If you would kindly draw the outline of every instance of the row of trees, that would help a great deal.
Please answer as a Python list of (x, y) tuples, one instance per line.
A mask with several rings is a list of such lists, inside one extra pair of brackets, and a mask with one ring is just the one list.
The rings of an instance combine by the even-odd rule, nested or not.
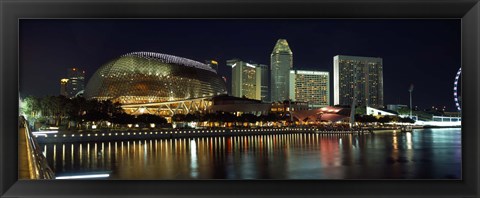
[(28, 117), (29, 120), (52, 125), (59, 126), (67, 122), (72, 121), (77, 124), (87, 121), (91, 121), (108, 120), (109, 116), (123, 112), (120, 106), (109, 101), (86, 100), (82, 97), (78, 97), (71, 99), (64, 96), (55, 96), (37, 97), (29, 96), (22, 101), (21, 112)]
[[(290, 119), (287, 115), (282, 117), (277, 114), (271, 113), (267, 115), (262, 115), (258, 116), (251, 114), (243, 114), (237, 117), (237, 116), (231, 113), (225, 112), (216, 112), (218, 113), (200, 114), (174, 115), (172, 118), (172, 121), (179, 122), (205, 122), (203, 121), (226, 123), (224, 122), (243, 123), (270, 122), (281, 121), (290, 121)], [(386, 116), (378, 117), (371, 115), (364, 115), (356, 114), (354, 119), (358, 122), (367, 123), (379, 122), (378, 123), (400, 122), (407, 123), (414, 123), (415, 121), (409, 118), (404, 118), (396, 116)]]
[(261, 121), (265, 122), (274, 121), (288, 120), (288, 116), (286, 117), (282, 117), (277, 114), (271, 113), (267, 115), (263, 115), (257, 116), (253, 114), (245, 113), (237, 116), (232, 113), (226, 112), (218, 112), (214, 113), (200, 114), (200, 113), (181, 115), (183, 114), (177, 114), (172, 117), (172, 121), (181, 122), (206, 122), (204, 121), (213, 122), (236, 122), (249, 123), (253, 123)]
[[(119, 103), (113, 103), (109, 100), (105, 101), (87, 100), (82, 97), (76, 97), (71, 99), (64, 96), (52, 96), (40, 97), (28, 96), (21, 103), (21, 107), (20, 111), (25, 115), (30, 122), (39, 124), (45, 126), (51, 126), (64, 127), (68, 129), (80, 129), (94, 123), (100, 128), (105, 127), (119, 127), (130, 124), (147, 124), (154, 123), (158, 126), (166, 126), (167, 120), (161, 116), (146, 114), (136, 116), (125, 113)], [(239, 116), (226, 112), (209, 113), (203, 114), (196, 112), (197, 113), (183, 115), (179, 114), (173, 116), (171, 121), (178, 122), (217, 122), (224, 123), (228, 122), (237, 123), (255, 123), (261, 121), (265, 122), (272, 121), (290, 120), (288, 116), (281, 117), (277, 114), (262, 115), (258, 116), (246, 113)]]
[(101, 126), (106, 125), (108, 122), (117, 125), (137, 123), (154, 123), (162, 125), (167, 123), (166, 119), (160, 116), (145, 114), (146, 115), (135, 116), (125, 113), (119, 103), (113, 103), (109, 100), (105, 101), (87, 100), (82, 97), (76, 97), (71, 99), (64, 96), (52, 96), (40, 97), (28, 96), (21, 102), (20, 111), (33, 123), (39, 123), (43, 125), (58, 126), (64, 126), (70, 129), (77, 129), (81, 128), (83, 124), (96, 122)]
[[(29, 96), (24, 99), (21, 104), (21, 112), (28, 117), (26, 118), (35, 123), (40, 123), (44, 125), (57, 126), (63, 126), (70, 129), (78, 129), (85, 125), (94, 123), (100, 127), (116, 127), (129, 124), (147, 124), (154, 123), (158, 126), (163, 126), (167, 124), (167, 120), (161, 116), (146, 114), (136, 116), (125, 113), (119, 103), (113, 103), (110, 101), (87, 100), (82, 97), (76, 97), (71, 99), (64, 96), (55, 96), (37, 97)], [(172, 117), (172, 122), (203, 122), (236, 123), (247, 123), (266, 122), (289, 121), (290, 117), (273, 113), (258, 116), (246, 113), (239, 116), (226, 112), (220, 112), (203, 114), (197, 113), (184, 115), (178, 114)], [(413, 123), (412, 119), (393, 116), (385, 116), (378, 118), (374, 116), (356, 114), (356, 121), (361, 122), (376, 122), (385, 123), (394, 121), (397, 122), (408, 122)]]

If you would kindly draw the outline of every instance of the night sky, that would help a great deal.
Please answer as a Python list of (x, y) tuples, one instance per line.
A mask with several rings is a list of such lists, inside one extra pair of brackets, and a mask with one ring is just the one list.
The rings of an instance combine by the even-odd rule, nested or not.
[(409, 104), (408, 88), (411, 83), (415, 85), (413, 96), (413, 105), (425, 108), (433, 106), (446, 106), (448, 111), (454, 111), (453, 92), (453, 81), (456, 73), (461, 64), (461, 21), (457, 19), (399, 20), (334, 19), (286, 20), (259, 19), (241, 20), (237, 19), (211, 20), (202, 19), (188, 20), (184, 19), (136, 20), (66, 20), (62, 19), (54, 20), (22, 19), (19, 26), (20, 72), (20, 92), (22, 97), (30, 95), (40, 96), (60, 94), (60, 79), (67, 76), (67, 68), (77, 67), (86, 71), (87, 82), (96, 69), (110, 60), (127, 53), (137, 51), (151, 51), (179, 56), (202, 62), (208, 59), (219, 60), (220, 74), (230, 78), (230, 69), (225, 65), (226, 60), (235, 58), (269, 65), (271, 52), (278, 38), (286, 38), (293, 53), (294, 69), (329, 71), (331, 78), (331, 102), (333, 102), (333, 56), (338, 55), (369, 56), (383, 58), (385, 104)]

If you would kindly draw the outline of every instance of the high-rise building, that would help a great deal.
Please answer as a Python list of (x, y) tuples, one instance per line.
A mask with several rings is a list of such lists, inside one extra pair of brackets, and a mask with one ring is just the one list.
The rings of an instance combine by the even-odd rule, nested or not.
[(69, 79), (64, 78), (60, 80), (60, 95), (66, 96), (68, 95), (67, 92), (67, 84)]
[(330, 104), (330, 87), (329, 72), (321, 71), (290, 70), (290, 98), (295, 101), (302, 102), (308, 102), (309, 108), (315, 108), (329, 106)]
[(66, 96), (70, 98), (71, 98), (75, 97), (78, 93), (84, 90), (85, 71), (81, 70), (77, 68), (69, 68), (67, 72), (67, 75), (68, 81), (66, 85)]
[(218, 74), (218, 62), (215, 60), (206, 60), (205, 63), (207, 65), (217, 72)]
[(260, 90), (261, 94), (261, 98), (260, 99), (265, 102), (269, 102), (270, 100), (269, 85), (270, 87), (269, 78), (269, 70), (267, 65), (263, 64), (256, 64), (257, 68), (257, 78), (261, 79), (260, 80), (260, 86), (261, 86)]
[(383, 88), (383, 62), (382, 58), (374, 57), (346, 56), (342, 55), (338, 55), (333, 57), (334, 61), (334, 105), (352, 105), (352, 101), (355, 93), (356, 105), (360, 106), (383, 107), (384, 103)]
[(290, 84), (289, 79), (290, 71), (293, 66), (293, 54), (286, 40), (284, 39), (279, 39), (276, 44), (273, 50), (271, 55), (270, 76), (271, 83), (270, 90), (271, 91), (270, 96), (270, 101), (274, 102), (288, 100), (290, 91), (289, 86)]
[(236, 97), (244, 97), (252, 99), (261, 100), (265, 101), (268, 96), (268, 80), (264, 80), (267, 75), (267, 66), (262, 64), (258, 64), (244, 61), (236, 59), (227, 60), (227, 65), (232, 67), (232, 95)]

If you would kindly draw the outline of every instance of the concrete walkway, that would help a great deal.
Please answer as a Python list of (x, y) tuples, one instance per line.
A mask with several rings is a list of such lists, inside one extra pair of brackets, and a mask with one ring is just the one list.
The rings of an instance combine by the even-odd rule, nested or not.
[(18, 139), (19, 139), (18, 146), (18, 164), (19, 176), (18, 174), (19, 179), (30, 179), (34, 176), (32, 174), (31, 176), (31, 171), (29, 159), (28, 157), (29, 149), (27, 142), (26, 135), (26, 129), (20, 126), (19, 130), (19, 134)]

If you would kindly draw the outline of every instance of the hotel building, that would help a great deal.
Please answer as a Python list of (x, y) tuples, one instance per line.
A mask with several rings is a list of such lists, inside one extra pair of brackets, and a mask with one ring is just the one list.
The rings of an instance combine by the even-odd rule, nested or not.
[(255, 64), (257, 67), (257, 71), (259, 71), (259, 76), (256, 76), (260, 78), (260, 83), (261, 89), (260, 87), (261, 96), (260, 100), (264, 102), (269, 102), (270, 100), (270, 95), (269, 88), (270, 84), (269, 79), (269, 69), (267, 65), (263, 64)]
[(334, 105), (351, 105), (355, 94), (356, 102), (356, 106), (368, 106), (380, 108), (384, 106), (383, 85), (383, 62), (382, 58), (374, 57), (346, 56), (342, 55), (338, 55), (333, 57), (334, 73)]
[(308, 102), (309, 108), (316, 108), (328, 106), (330, 105), (330, 89), (329, 72), (321, 71), (290, 70), (290, 98), (295, 101), (304, 102)]
[(245, 97), (251, 99), (266, 101), (268, 97), (268, 70), (266, 65), (259, 64), (247, 62), (237, 59), (233, 59), (231, 60), (227, 60), (227, 66), (232, 67), (232, 95), (236, 97)]

